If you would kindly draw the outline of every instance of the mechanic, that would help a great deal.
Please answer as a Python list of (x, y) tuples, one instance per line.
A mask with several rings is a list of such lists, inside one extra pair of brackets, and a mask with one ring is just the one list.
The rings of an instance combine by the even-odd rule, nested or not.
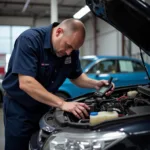
[[(82, 22), (71, 18), (65, 20), (60, 23), (54, 23), (49, 26), (45, 27), (33, 28), (28, 30), (24, 32), (19, 36), (15, 42), (13, 51), (9, 62), (8, 69), (3, 82), (3, 87), (6, 92), (4, 98), (4, 114), (5, 136), (5, 150), (28, 150), (28, 145), (30, 138), (33, 133), (39, 129), (39, 120), (45, 112), (46, 113), (50, 108), (50, 106), (59, 108), (65, 111), (73, 113), (76, 117), (81, 118), (85, 118), (88, 114), (87, 110), (90, 108), (84, 103), (71, 102), (67, 102), (62, 99), (54, 94), (62, 84), (67, 77), (76, 85), (85, 88), (95, 88), (97, 89), (104, 85), (109, 83), (105, 80), (98, 81), (89, 78), (83, 73), (80, 65), (79, 56), (79, 49), (82, 45), (84, 41), (85, 37), (85, 28)], [(114, 89), (114, 83), (113, 88), (107, 94), (111, 94)]]

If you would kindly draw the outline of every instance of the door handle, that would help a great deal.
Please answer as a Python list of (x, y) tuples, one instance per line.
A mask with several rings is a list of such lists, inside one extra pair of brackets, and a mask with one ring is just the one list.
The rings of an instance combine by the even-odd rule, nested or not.
[(113, 81), (118, 81), (118, 78), (113, 78)]

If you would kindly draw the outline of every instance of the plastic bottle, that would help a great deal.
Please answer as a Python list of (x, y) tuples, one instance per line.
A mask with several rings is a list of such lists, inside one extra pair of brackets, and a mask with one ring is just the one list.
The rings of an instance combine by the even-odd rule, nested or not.
[(92, 126), (100, 123), (105, 121), (113, 119), (118, 118), (118, 113), (115, 111), (110, 112), (109, 110), (109, 112), (105, 111), (100, 111), (102, 112), (91, 112), (90, 115), (90, 125)]
[(90, 115), (90, 125), (92, 125), (92, 126), (96, 124), (98, 124), (98, 112), (91, 112)]
[(138, 93), (138, 92), (134, 90), (135, 91), (131, 91), (127, 92), (127, 96), (134, 98)]

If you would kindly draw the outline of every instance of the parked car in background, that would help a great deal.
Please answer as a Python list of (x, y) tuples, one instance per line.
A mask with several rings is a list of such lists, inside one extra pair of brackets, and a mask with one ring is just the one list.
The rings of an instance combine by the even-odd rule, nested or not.
[(4, 91), (2, 87), (2, 79), (0, 79), (0, 103), (1, 103), (3, 99), (3, 95)]
[[(116, 87), (145, 84), (149, 82), (149, 81), (143, 66), (142, 61), (133, 58), (120, 56), (84, 56), (80, 59), (83, 72), (84, 72), (91, 78), (98, 80), (103, 80), (101, 79), (107, 80), (111, 77), (113, 77), (113, 83), (114, 81)], [(71, 98), (94, 91), (94, 89), (90, 89), (80, 88), (76, 86), (68, 79), (66, 79), (62, 86), (61, 86), (56, 94), (57, 95), (64, 98)], [(147, 68), (149, 72), (150, 70), (150, 65), (145, 63), (145, 64)]]

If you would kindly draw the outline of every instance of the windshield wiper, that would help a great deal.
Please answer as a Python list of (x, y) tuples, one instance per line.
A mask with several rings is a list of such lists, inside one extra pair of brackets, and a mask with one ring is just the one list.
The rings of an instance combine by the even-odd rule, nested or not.
[(140, 47), (140, 54), (142, 62), (146, 72), (147, 76), (150, 82), (150, 77), (146, 66), (145, 65), (144, 59), (143, 58), (142, 49)]

